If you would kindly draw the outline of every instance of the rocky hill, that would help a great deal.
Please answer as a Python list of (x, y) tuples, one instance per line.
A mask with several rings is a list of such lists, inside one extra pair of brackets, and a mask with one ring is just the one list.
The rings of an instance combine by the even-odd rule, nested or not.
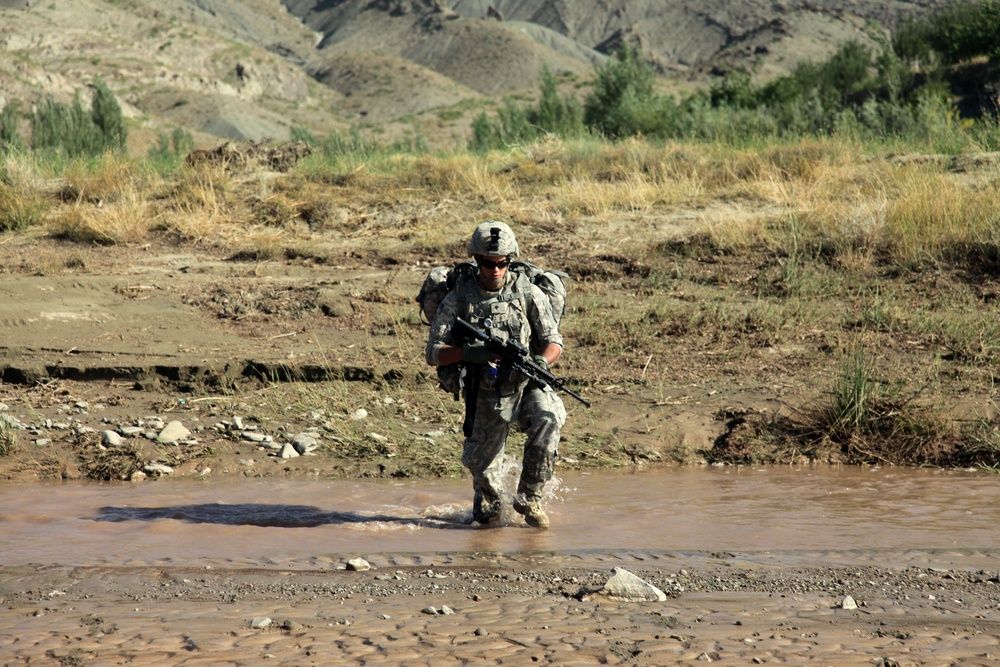
[(901, 18), (945, 4), (943, 0), (777, 0), (685, 0), (667, 3), (657, 0), (117, 0), (0, 0), (0, 107), (17, 101), (26, 107), (46, 95), (66, 101), (100, 75), (117, 94), (133, 124), (131, 143), (139, 151), (161, 131), (181, 126), (205, 145), (228, 139), (288, 138), (292, 127), (299, 124), (320, 135), (352, 126), (386, 139), (416, 133), (442, 148), (465, 143), (471, 117), (509, 95), (524, 99), (536, 94), (538, 75), (544, 65), (557, 74), (567, 90), (578, 90), (619, 44), (639, 45), (660, 71), (665, 89), (681, 90), (705, 84), (732, 67), (745, 67), (762, 80), (785, 73), (798, 61), (822, 59), (848, 39), (867, 41), (870, 24), (890, 30)]

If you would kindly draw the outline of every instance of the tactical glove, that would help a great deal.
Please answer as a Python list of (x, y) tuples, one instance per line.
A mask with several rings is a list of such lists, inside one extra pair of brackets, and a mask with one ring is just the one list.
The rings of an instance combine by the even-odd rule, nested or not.
[(462, 349), (462, 360), (468, 363), (484, 365), (496, 358), (495, 354), (487, 350), (484, 344), (478, 340), (464, 345)]
[(534, 358), (535, 363), (545, 371), (550, 371), (550, 366), (546, 359), (541, 355), (535, 355)]

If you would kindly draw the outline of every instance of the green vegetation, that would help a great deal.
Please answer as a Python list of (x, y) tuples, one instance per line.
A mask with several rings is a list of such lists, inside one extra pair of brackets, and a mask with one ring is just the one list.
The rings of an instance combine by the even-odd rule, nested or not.
[(902, 57), (909, 61), (931, 63), (937, 58), (947, 63), (955, 63), (984, 55), (995, 61), (1000, 57), (1000, 3), (996, 0), (979, 0), (974, 2), (966, 0), (945, 8), (927, 18), (911, 19), (903, 23), (894, 38), (894, 49)]
[(584, 123), (583, 112), (575, 97), (559, 97), (556, 77), (545, 67), (541, 74), (541, 98), (536, 108), (519, 106), (513, 99), (507, 99), (496, 120), (492, 122), (484, 111), (473, 120), (472, 135), (469, 145), (472, 150), (482, 151), (529, 143), (546, 134), (554, 134), (568, 139), (584, 135)]
[(585, 133), (612, 140), (636, 136), (659, 139), (720, 141), (742, 144), (768, 138), (795, 138), (841, 136), (870, 140), (920, 143), (939, 151), (996, 150), (1000, 142), (994, 108), (979, 108), (974, 119), (960, 124), (957, 110), (951, 106), (947, 65), (986, 55), (995, 61), (1000, 53), (1000, 1), (987, 0), (953, 6), (929, 18), (907, 22), (893, 38), (873, 29), (871, 36), (877, 47), (877, 53), (857, 42), (846, 43), (824, 62), (799, 62), (790, 74), (762, 84), (754, 83), (749, 73), (735, 70), (714, 86), (681, 99), (654, 93), (655, 72), (639, 51), (622, 47), (606, 65), (599, 68), (579, 119), (573, 98), (559, 99), (551, 76), (543, 77), (540, 103), (536, 106), (520, 106), (508, 98), (493, 119), (484, 114), (476, 117), (469, 148), (478, 151), (522, 144), (548, 133), (568, 139)]
[(192, 136), (180, 128), (175, 128), (169, 136), (162, 131), (158, 132), (158, 142), (156, 146), (150, 148), (147, 157), (154, 167), (164, 170), (176, 169), (187, 154), (194, 149), (194, 141)]
[[(41, 101), (30, 115), (31, 137), (31, 146), (34, 151), (70, 157), (96, 156), (108, 151), (123, 153), (126, 147), (127, 133), (121, 109), (114, 95), (99, 77), (93, 84), (94, 91), (90, 111), (85, 110), (78, 94), (70, 104), (59, 103), (50, 98)], [(0, 155), (23, 150), (27, 144), (20, 136), (16, 106), (10, 105), (0, 113)]]

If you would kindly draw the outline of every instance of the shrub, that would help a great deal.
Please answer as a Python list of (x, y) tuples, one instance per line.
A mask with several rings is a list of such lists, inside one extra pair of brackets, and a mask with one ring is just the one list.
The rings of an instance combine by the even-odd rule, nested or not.
[(497, 112), (496, 120), (492, 122), (486, 113), (481, 113), (474, 118), (472, 126), (472, 137), (469, 142), (469, 150), (483, 151), (530, 143), (547, 134), (552, 134), (564, 138), (577, 138), (585, 134), (583, 109), (574, 97), (559, 97), (556, 78), (547, 67), (543, 67), (540, 86), (540, 99), (537, 107), (519, 106), (511, 99), (505, 99), (504, 104)]
[(651, 65), (641, 59), (639, 50), (622, 46), (617, 50), (613, 58), (603, 67), (597, 69), (592, 92), (587, 96), (584, 106), (584, 122), (591, 131), (607, 138), (616, 139), (639, 134), (652, 135), (658, 134), (656, 127), (663, 121), (658, 118), (657, 107), (660, 101), (653, 91), (655, 73)]
[(120, 108), (114, 96), (99, 77), (94, 83), (95, 91), (89, 114), (83, 107), (78, 94), (69, 105), (57, 103), (49, 97), (43, 100), (31, 117), (33, 149), (61, 152), (69, 156), (94, 156), (108, 151), (121, 152), (125, 150), (127, 134)]

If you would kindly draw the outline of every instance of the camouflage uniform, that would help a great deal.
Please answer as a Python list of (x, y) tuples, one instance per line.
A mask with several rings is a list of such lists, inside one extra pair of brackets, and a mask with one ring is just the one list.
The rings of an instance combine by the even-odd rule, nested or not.
[[(549, 387), (539, 388), (514, 372), (506, 381), (497, 381), (489, 366), (469, 365), (469, 371), (482, 373), (472, 433), (464, 442), (462, 462), (472, 473), (475, 494), (474, 517), (481, 522), (480, 501), (494, 506), (484, 515), (490, 519), (498, 511), (502, 497), (502, 467), (509, 428), (515, 420), (526, 435), (522, 468), (517, 493), (521, 502), (537, 501), (541, 497), (544, 485), (553, 475), (561, 428), (567, 419), (562, 399)], [(426, 353), (427, 363), (438, 365), (438, 353), (443, 345), (462, 345), (451, 337), (457, 316), (503, 340), (515, 339), (536, 354), (550, 344), (562, 345), (562, 338), (544, 293), (527, 278), (509, 270), (499, 291), (493, 292), (483, 289), (474, 275), (460, 276), (454, 290), (442, 300), (432, 323)]]

